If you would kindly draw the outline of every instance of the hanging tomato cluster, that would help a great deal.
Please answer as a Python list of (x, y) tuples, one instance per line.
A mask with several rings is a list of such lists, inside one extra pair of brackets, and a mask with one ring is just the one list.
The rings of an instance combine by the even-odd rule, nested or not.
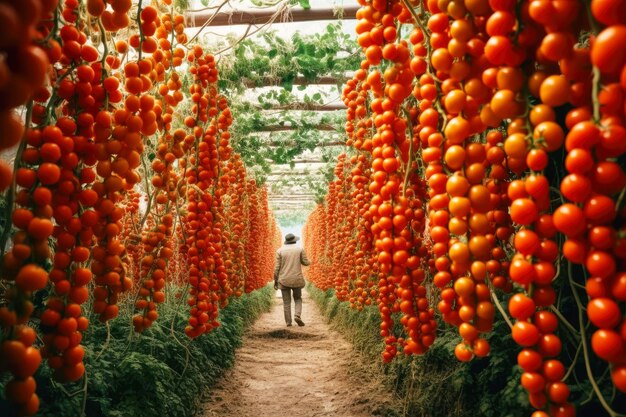
[[(426, 1), (360, 0), (356, 29), (365, 60), (342, 91), (347, 110), (346, 131), (351, 154), (340, 158), (324, 204), (318, 206), (305, 225), (305, 245), (313, 260), (308, 277), (322, 289), (335, 288), (337, 297), (358, 309), (376, 299), (381, 313), (381, 334), (387, 343), (383, 359), (389, 362), (399, 348), (406, 354), (423, 353), (433, 341), (437, 325), (432, 305), (436, 305), (439, 319), (457, 328), (461, 339), (454, 355), (463, 362), (490, 354), (489, 333), (493, 330), (497, 306), (510, 324), (512, 337), (521, 348), (517, 362), (523, 372), (521, 382), (535, 411), (533, 417), (575, 415), (568, 384), (563, 381), (568, 366), (560, 327), (567, 326), (581, 344), (586, 364), (592, 355), (607, 361), (614, 388), (626, 393), (626, 354), (624, 198), (626, 186), (623, 158), (626, 147), (626, 58), (619, 45), (626, 41), (626, 5), (620, 0), (583, 2), (551, 0), (430, 0)], [(392, 335), (393, 317), (401, 317), (403, 334)], [(610, 411), (608, 397), (599, 401)], [(502, 305), (501, 298), (508, 299), (508, 313)], [(561, 312), (564, 298), (572, 304)]]
[[(268, 207), (267, 191), (247, 178), (241, 158), (229, 147), (232, 118), (227, 99), (216, 90), (218, 77), (214, 58), (198, 47), (187, 45), (183, 16), (174, 13), (169, 1), (88, 0), (85, 7), (78, 0), (30, 0), (0, 4), (0, 17), (4, 27), (0, 45), (0, 107), (0, 119), (3, 129), (0, 151), (18, 144), (14, 168), (0, 165), (0, 190), (8, 189), (6, 200), (10, 205), (10, 228), (2, 232), (2, 255), (0, 303), (0, 373), (9, 372), (12, 376), (4, 392), (18, 415), (34, 415), (40, 405), (33, 376), (44, 357), (58, 382), (76, 381), (84, 376), (82, 337), (91, 317), (104, 322), (120, 315), (120, 303), (134, 303), (133, 327), (139, 332), (146, 330), (158, 317), (158, 304), (165, 302), (167, 282), (180, 293), (186, 284), (190, 284), (190, 321), (185, 333), (194, 338), (218, 325), (219, 310), (227, 305), (229, 298), (263, 287), (272, 272), (278, 229)], [(183, 90), (184, 64), (191, 75), (190, 92)], [(187, 99), (193, 103), (190, 115), (180, 103)], [(5, 254), (5, 240), (12, 238)]]

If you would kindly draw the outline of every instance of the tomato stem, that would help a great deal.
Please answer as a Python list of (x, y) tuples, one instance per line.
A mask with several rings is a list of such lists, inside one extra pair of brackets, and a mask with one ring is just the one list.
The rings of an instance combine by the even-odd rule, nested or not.
[(579, 331), (574, 328), (573, 326), (562, 314), (554, 305), (550, 305), (550, 310), (562, 321), (565, 326), (571, 333), (574, 338), (578, 341), (580, 340), (580, 335)]
[(511, 330), (513, 328), (513, 324), (510, 319), (501, 303), (497, 296), (493, 287), (489, 279), (486, 279), (485, 282), (487, 282), (490, 291), (491, 297), (496, 307)]
[(11, 183), (7, 193), (7, 206), (4, 215), (4, 220), (3, 222), (4, 228), (0, 237), (0, 259), (4, 258), (6, 243), (9, 237), (9, 233), (12, 229), (12, 215), (14, 207), (17, 175), (17, 171), (21, 164), (22, 156), (27, 144), (26, 138), (29, 130), (32, 118), (33, 102), (32, 100), (27, 103), (24, 125), (25, 130), (16, 152), (13, 168), (13, 173)]
[(140, 222), (139, 227), (143, 230), (144, 225), (152, 208), (152, 203), (154, 194), (150, 192), (150, 184), (148, 180), (148, 173), (149, 171), (145, 159), (145, 154), (141, 157), (141, 161), (144, 171), (145, 190), (147, 197), (147, 201), (148, 199), (146, 210)]
[[(106, 68), (106, 59), (109, 54), (109, 50), (106, 36), (106, 32), (101, 19), (100, 16), (97, 20), (101, 36), (102, 43), (104, 48), (101, 61), (102, 71), (101, 81), (104, 83), (105, 78), (108, 76)], [(104, 103), (102, 108), (106, 111), (108, 111), (109, 103), (109, 93), (105, 88), (104, 97)]]
[(405, 174), (402, 191), (402, 196), (405, 197), (409, 178), (409, 174), (412, 168), (413, 162), (413, 128), (411, 118), (408, 111), (403, 106), (403, 111), (405, 114), (407, 122), (407, 128), (409, 132), (409, 153), (408, 160), (406, 165)]
[(138, 60), (139, 62), (142, 58), (142, 46), (144, 42), (145, 39), (141, 23), (141, 18), (142, 4), (143, 0), (139, 0), (138, 4), (136, 20), (138, 25), (138, 28), (140, 39), (138, 51)]
[(107, 331), (107, 336), (104, 343), (103, 342), (102, 347), (94, 359), (95, 363), (99, 357), (106, 351), (110, 342), (111, 336), (109, 321), (108, 320), (104, 323)]
[(592, 97), (593, 115), (593, 119), (597, 125), (600, 121), (601, 116), (600, 113), (600, 104), (598, 98), (599, 91), (600, 89), (601, 75), (600, 71), (597, 67), (593, 66), (592, 72), (593, 76), (592, 81)]
[(565, 382), (567, 380), (574, 370), (575, 366), (577, 363), (578, 357), (580, 353), (582, 350), (582, 343), (579, 343), (573, 359), (571, 362), (572, 362), (567, 371), (561, 380), (561, 381)]
[(593, 389), (603, 408), (606, 410), (610, 417), (617, 417), (624, 416), (623, 414), (619, 414), (613, 410), (607, 402), (602, 393), (593, 374), (591, 367), (586, 337), (586, 332), (583, 311), (583, 307), (578, 290), (576, 287), (573, 275), (573, 267), (571, 262), (568, 262), (568, 278), (578, 310), (579, 327), (580, 331), (582, 348), (586, 371)]

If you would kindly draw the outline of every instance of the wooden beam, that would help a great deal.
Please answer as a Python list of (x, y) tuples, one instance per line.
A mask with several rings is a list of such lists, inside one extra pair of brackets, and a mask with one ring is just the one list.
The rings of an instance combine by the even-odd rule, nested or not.
[(206, 22), (208, 26), (256, 25), (259, 25), (270, 22), (279, 13), (279, 18), (274, 23), (306, 22), (310, 21), (327, 20), (338, 20), (340, 15), (343, 20), (352, 20), (356, 19), (356, 12), (361, 6), (357, 5), (344, 6), (342, 13), (333, 8), (321, 8), (311, 9), (291, 8), (287, 14), (280, 14), (280, 10), (274, 9), (242, 10), (236, 10), (225, 12), (220, 12), (216, 14), (206, 11), (185, 13), (185, 27), (190, 28), (203, 26)]
[[(294, 85), (336, 85), (338, 84), (343, 85), (346, 81), (350, 79), (348, 76), (341, 77), (325, 76), (319, 77), (313, 80), (307, 79), (303, 76), (298, 76), (290, 82)], [(266, 76), (261, 79), (259, 84), (253, 80), (245, 78), (242, 79), (242, 83), (247, 87), (251, 89), (256, 88), (275, 86), (280, 86), (283, 82), (282, 78), (276, 77)]]
[(314, 193), (310, 195), (290, 195), (284, 196), (286, 195), (278, 196), (270, 201), (275, 202), (280, 201), (284, 201), (287, 203), (292, 202), (298, 199), (302, 200), (304, 199), (315, 198), (315, 197)]
[(273, 106), (267, 109), (261, 107), (257, 107), (257, 109), (262, 110), (274, 110), (313, 111), (331, 111), (346, 110), (347, 108), (344, 103), (323, 104), (321, 105), (313, 103), (300, 103), (296, 102), (291, 104)]
[(268, 173), (267, 176), (272, 178), (273, 180), (278, 181), (279, 179), (275, 177), (288, 177), (309, 176), (315, 176), (317, 180), (318, 178), (316, 177), (322, 177), (322, 175), (317, 173), (318, 172), (302, 172), (295, 171), (293, 172), (286, 172)]
[(307, 195), (303, 196), (294, 196), (278, 198), (275, 199), (269, 198), (269, 202), (275, 203), (278, 202), (293, 203), (297, 201), (308, 200), (310, 200), (315, 199), (316, 195)]
[(306, 189), (302, 189), (305, 191), (301, 192), (277, 193), (273, 193), (272, 195), (271, 191), (268, 195), (269, 198), (281, 198), (288, 199), (292, 197), (311, 197), (316, 195), (317, 194), (311, 192), (307, 192)]
[[(336, 141), (332, 142), (326, 142), (318, 143), (316, 144), (316, 148), (332, 147), (337, 146), (347, 146), (345, 142), (341, 141)], [(292, 147), (296, 146), (296, 142), (269, 142), (266, 146), (273, 147)]]
[[(283, 131), (298, 130), (301, 126), (283, 125), (267, 125), (262, 127), (259, 131), (264, 132), (276, 132)], [(336, 127), (330, 124), (324, 124), (320, 124), (315, 126), (311, 126), (310, 130), (329, 131), (340, 131)]]
[(293, 160), (292, 162), (296, 164), (326, 164), (335, 162), (337, 161), (333, 161), (315, 160), (311, 160), (304, 159), (300, 160)]

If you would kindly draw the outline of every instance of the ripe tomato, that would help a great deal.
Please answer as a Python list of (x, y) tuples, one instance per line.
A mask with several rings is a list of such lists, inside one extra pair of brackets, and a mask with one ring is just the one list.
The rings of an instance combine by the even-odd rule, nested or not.
[(609, 197), (602, 195), (596, 195), (586, 201), (583, 209), (586, 219), (592, 224), (607, 224), (613, 221), (615, 217), (615, 202)]
[(621, 24), (619, 25), (612, 25), (606, 28), (599, 34), (594, 41), (591, 50), (591, 63), (604, 73), (615, 74), (620, 72), (626, 63), (626, 52), (623, 47), (626, 42), (626, 25)]
[(508, 307), (510, 315), (514, 318), (521, 320), (526, 320), (532, 316), (535, 312), (536, 308), (534, 301), (529, 297), (521, 293), (517, 293), (509, 301)]
[(539, 340), (540, 336), (539, 331), (535, 325), (531, 323), (524, 321), (519, 321), (514, 324), (512, 331), (512, 336), (515, 342), (521, 346), (527, 347), (535, 345)]
[(556, 209), (553, 215), (553, 222), (557, 230), (569, 237), (573, 237), (581, 235), (586, 229), (586, 223), (583, 211), (578, 207), (572, 204), (566, 203)]
[(522, 370), (526, 372), (532, 372), (536, 371), (540, 369), (542, 365), (542, 357), (536, 350), (526, 348), (520, 351), (517, 357), (517, 361)]
[(562, 179), (560, 186), (560, 190), (564, 197), (573, 202), (577, 203), (584, 202), (590, 195), (592, 191), (592, 184), (589, 178), (583, 175), (575, 174), (571, 174)]
[(545, 385), (545, 380), (541, 374), (534, 372), (524, 372), (521, 377), (521, 385), (530, 393), (536, 393), (540, 392), (544, 389)]
[(595, 298), (590, 301), (587, 307), (587, 314), (590, 320), (596, 327), (603, 328), (615, 328), (622, 320), (622, 315), (619, 307), (616, 302), (609, 298)]
[(545, 361), (542, 366), (542, 372), (546, 379), (552, 382), (561, 380), (565, 374), (566, 371), (564, 366), (561, 361), (555, 359), (551, 359)]
[(613, 383), (617, 389), (621, 391), (626, 393), (626, 366), (617, 366), (611, 371), (611, 376)]
[(624, 354), (624, 342), (618, 333), (612, 330), (600, 329), (593, 333), (591, 341), (593, 351), (601, 358), (607, 361), (613, 361), (623, 356)]
[[(526, 198), (522, 198), (514, 200), (510, 207), (510, 211), (511, 219), (515, 222), (521, 225), (530, 225), (538, 218), (539, 210), (536, 204), (533, 200)], [(582, 210), (581, 215), (582, 217)]]
[(585, 265), (591, 275), (605, 279), (613, 275), (616, 269), (616, 265), (615, 258), (607, 252), (598, 250), (594, 250), (589, 253), (586, 258)]
[(569, 396), (570, 392), (569, 388), (566, 383), (560, 382), (554, 382), (549, 384), (547, 389), (550, 400), (555, 403), (560, 404), (566, 402)]

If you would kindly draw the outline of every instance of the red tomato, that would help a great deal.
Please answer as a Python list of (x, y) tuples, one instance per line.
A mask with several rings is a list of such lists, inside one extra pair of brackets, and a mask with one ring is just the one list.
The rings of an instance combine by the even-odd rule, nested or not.
[(512, 332), (512, 336), (515, 342), (521, 346), (527, 347), (535, 345), (539, 340), (540, 336), (539, 331), (535, 325), (531, 323), (524, 321), (517, 321), (513, 327)]
[(624, 342), (618, 333), (612, 330), (601, 329), (594, 332), (591, 340), (593, 351), (601, 358), (608, 361), (613, 361), (623, 356), (624, 354)]
[(532, 372), (536, 371), (541, 368), (542, 364), (542, 357), (536, 350), (526, 348), (519, 352), (517, 359), (518, 365), (526, 372)]
[(545, 385), (545, 379), (541, 374), (533, 372), (524, 372), (521, 377), (521, 385), (530, 393), (537, 393), (544, 390)]
[(542, 366), (542, 372), (546, 379), (552, 382), (561, 380), (565, 374), (566, 371), (564, 365), (558, 360), (554, 359), (550, 359), (545, 361)]
[(591, 275), (596, 276), (602, 278), (607, 278), (615, 273), (616, 267), (616, 263), (614, 257), (610, 254), (603, 251), (596, 250), (589, 253), (586, 258), (585, 265)]
[(596, 195), (586, 201), (583, 209), (586, 219), (593, 224), (606, 224), (612, 222), (615, 217), (615, 203), (611, 198), (603, 195)]
[(578, 207), (567, 202), (556, 209), (553, 215), (553, 222), (557, 230), (569, 237), (573, 237), (581, 235), (586, 229), (586, 223), (583, 211)]
[(569, 396), (570, 392), (569, 388), (566, 383), (560, 382), (554, 382), (549, 384), (547, 389), (550, 400), (555, 403), (560, 404), (566, 402)]
[(510, 298), (508, 306), (509, 312), (513, 318), (520, 320), (526, 320), (532, 316), (535, 312), (536, 308), (534, 301), (529, 297), (521, 293), (519, 293), (514, 295)]
[(611, 374), (612, 380), (616, 388), (622, 392), (626, 392), (626, 366), (620, 366), (614, 368)]
[(606, 28), (596, 37), (591, 48), (591, 63), (598, 68), (602, 73), (618, 74), (626, 63), (626, 51), (623, 46), (626, 44), (626, 25), (621, 24), (619, 25), (613, 25)]
[(555, 314), (547, 310), (543, 310), (535, 313), (533, 321), (541, 333), (546, 334), (555, 332), (558, 326), (558, 322), (557, 318)]
[(609, 298), (595, 298), (590, 301), (587, 307), (587, 314), (590, 320), (596, 327), (603, 328), (612, 328), (618, 325), (622, 319), (622, 314), (616, 302)]

